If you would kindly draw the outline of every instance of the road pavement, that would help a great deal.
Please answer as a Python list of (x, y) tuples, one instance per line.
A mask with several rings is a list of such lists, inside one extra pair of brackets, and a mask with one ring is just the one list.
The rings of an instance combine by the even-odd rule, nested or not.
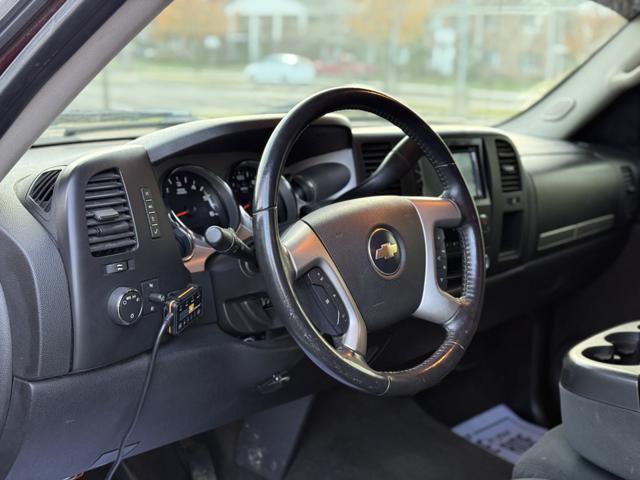
[[(146, 110), (153, 109), (192, 113), (198, 116), (224, 116), (254, 113), (283, 112), (305, 97), (324, 88), (338, 85), (360, 83), (384, 90), (384, 85), (374, 80), (364, 81), (347, 78), (319, 77), (310, 85), (254, 85), (244, 78), (240, 70), (220, 70), (173, 66), (150, 68), (146, 66), (120, 64), (108, 68), (106, 72), (101, 74), (79, 95), (69, 108), (81, 110), (121, 109), (134, 110)], [(522, 93), (505, 90), (471, 89), (466, 92), (466, 111), (454, 111), (456, 91), (451, 85), (400, 81), (389, 92), (413, 108), (429, 121), (476, 121), (480, 123), (495, 123), (516, 113), (535, 99), (535, 93), (530, 92)]]

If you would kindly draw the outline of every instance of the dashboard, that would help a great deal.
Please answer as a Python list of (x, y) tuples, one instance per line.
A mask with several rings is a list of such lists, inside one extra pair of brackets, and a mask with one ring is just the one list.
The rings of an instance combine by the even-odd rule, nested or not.
[[(62, 165), (34, 165), (34, 171), (14, 183), (21, 205), (50, 234), (69, 282), (73, 323), (68, 330), (72, 340), (65, 370), (80, 371), (111, 365), (147, 350), (150, 340), (149, 334), (160, 321), (160, 312), (145, 302), (140, 321), (126, 329), (110, 320), (107, 308), (96, 311), (95, 305), (106, 304), (111, 292), (124, 286), (145, 293), (151, 283), (167, 293), (197, 278), (212, 294), (205, 296), (205, 323), (215, 324), (234, 338), (259, 338), (283, 326), (274, 316), (260, 276), (237, 268), (237, 262), (216, 253), (204, 237), (209, 226), (235, 229), (241, 238), (251, 243), (252, 198), (261, 152), (279, 116), (263, 116), (229, 121), (194, 122), (155, 132), (133, 141), (88, 154)], [(542, 278), (541, 288), (535, 290), (532, 301), (545, 300), (559, 294), (579, 279), (556, 258), (570, 259), (572, 254), (616, 237), (628, 223), (637, 204), (635, 165), (623, 156), (565, 143), (518, 137), (491, 128), (438, 127), (476, 202), (484, 237), (489, 279), (485, 325), (489, 326), (517, 314), (523, 309), (524, 291), (514, 295), (514, 304), (503, 298), (492, 301), (492, 281), (503, 288)], [(289, 156), (280, 183), (278, 214), (282, 230), (311, 209), (335, 200), (373, 173), (403, 134), (392, 127), (352, 127), (345, 117), (335, 115), (322, 118), (304, 133)], [(455, 294), (461, 289), (461, 247), (455, 229), (437, 232), (442, 253), (438, 268), (440, 285)], [(442, 189), (430, 163), (421, 157), (414, 170), (380, 194), (437, 196)], [(114, 218), (98, 218), (115, 201)], [(43, 347), (35, 344), (30, 350), (35, 357)], [(40, 376), (41, 370), (32, 368), (24, 374)]]
[[(162, 373), (153, 383), (133, 448), (144, 451), (326, 388), (332, 382), (303, 356), (274, 313), (259, 272), (240, 268), (237, 260), (217, 253), (206, 243), (205, 232), (212, 225), (233, 229), (250, 244), (252, 200), (261, 153), (280, 115), (190, 122), (130, 140), (32, 148), (0, 184), (0, 239), (6, 252), (0, 270), (0, 321), (11, 327), (13, 389), (7, 399), (6, 436), (0, 437), (0, 477), (10, 466), (13, 478), (25, 478), (38, 459), (64, 459), (60, 465), (40, 465), (48, 471), (82, 471), (108, 462), (136, 397), (150, 347), (163, 315), (146, 299), (149, 292), (173, 292), (192, 282), (202, 286), (202, 317), (176, 341), (168, 341), (161, 349), (157, 366)], [(624, 245), (638, 205), (636, 160), (623, 153), (594, 146), (515, 135), (491, 127), (435, 126), (451, 151), (477, 204), (487, 253), (488, 275), (481, 330), (526, 315), (528, 311), (578, 289), (603, 271)], [(347, 118), (330, 114), (307, 129), (289, 155), (280, 183), (278, 211), (281, 230), (317, 206), (335, 201), (374, 172), (403, 134), (391, 126), (352, 126)], [(439, 344), (438, 328), (407, 319), (404, 333), (373, 332), (369, 344), (378, 368), (391, 368), (423, 356)], [(438, 231), (442, 261), (439, 265), (439, 283), (455, 295), (461, 291), (461, 246), (455, 230)], [(380, 193), (400, 195), (438, 195), (442, 189), (428, 161), (419, 158), (415, 169)], [(125, 288), (142, 292), (139, 318), (127, 325), (115, 321), (109, 303), (114, 291)], [(291, 380), (283, 387), (273, 388), (272, 378), (285, 372)], [(82, 442), (88, 425), (95, 434), (92, 442)], [(8, 289), (19, 289), (21, 295), (7, 295)]]

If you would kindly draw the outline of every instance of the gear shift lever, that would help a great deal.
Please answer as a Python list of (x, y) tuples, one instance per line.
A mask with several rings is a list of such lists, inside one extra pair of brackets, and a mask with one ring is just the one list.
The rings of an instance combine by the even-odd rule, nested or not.
[(207, 229), (205, 233), (205, 238), (208, 244), (215, 249), (218, 253), (230, 256), (246, 262), (253, 266), (257, 265), (254, 250), (248, 246), (240, 239), (232, 228), (224, 228), (217, 226), (212, 226)]

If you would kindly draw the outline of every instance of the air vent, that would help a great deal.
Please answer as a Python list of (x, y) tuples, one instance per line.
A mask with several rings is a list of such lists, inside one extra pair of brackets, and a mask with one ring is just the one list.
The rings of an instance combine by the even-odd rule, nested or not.
[(447, 259), (446, 262), (447, 268), (445, 288), (450, 291), (454, 291), (462, 286), (463, 265), (462, 262), (462, 249), (460, 241), (460, 237), (458, 231), (454, 229), (444, 229), (446, 255)]
[(627, 217), (631, 218), (634, 214), (638, 206), (638, 191), (636, 179), (632, 168), (628, 166), (621, 166), (621, 172), (623, 177), (624, 191), (624, 207)]
[(379, 142), (369, 142), (361, 144), (361, 150), (366, 176), (369, 177), (378, 167), (394, 146), (393, 142), (387, 141), (383, 141)]
[(521, 191), (522, 186), (518, 162), (516, 153), (512, 146), (507, 142), (503, 140), (496, 140), (495, 144), (497, 150), (498, 160), (500, 168), (502, 191), (506, 193), (512, 192)]
[[(378, 167), (382, 162), (386, 156), (392, 149), (394, 147), (395, 143), (391, 141), (379, 141), (377, 142), (366, 142), (361, 144), (361, 153), (366, 177), (369, 177)], [(380, 193), (381, 194), (394, 195), (401, 195), (402, 190), (400, 182), (396, 182)]]
[(60, 168), (53, 170), (48, 170), (40, 174), (34, 182), (29, 190), (28, 196), (45, 212), (50, 212), (53, 195), (56, 182), (61, 172)]
[(99, 257), (129, 251), (136, 247), (136, 236), (130, 207), (122, 179), (118, 169), (111, 169), (96, 174), (89, 180), (85, 192), (86, 223), (87, 227), (90, 251), (93, 256)]

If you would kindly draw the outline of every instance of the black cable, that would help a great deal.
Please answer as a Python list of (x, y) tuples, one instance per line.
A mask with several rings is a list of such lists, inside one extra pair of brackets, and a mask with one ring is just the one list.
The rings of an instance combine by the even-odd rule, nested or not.
[(111, 480), (123, 460), (124, 449), (128, 438), (134, 429), (136, 425), (143, 407), (146, 398), (153, 372), (161, 339), (168, 325), (174, 317), (170, 311), (164, 318), (155, 340), (149, 361), (142, 391), (140, 395), (135, 413), (127, 430), (120, 442), (117, 455), (104, 480)]

